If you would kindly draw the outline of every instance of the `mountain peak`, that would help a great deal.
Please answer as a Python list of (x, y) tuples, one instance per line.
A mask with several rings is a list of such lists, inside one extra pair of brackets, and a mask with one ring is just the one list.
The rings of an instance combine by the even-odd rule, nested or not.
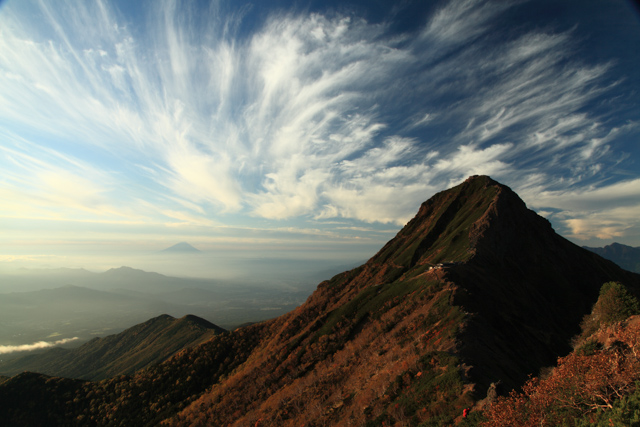
[[(549, 221), (530, 210), (515, 192), (487, 176), (472, 176), (457, 186), (438, 193), (422, 204), (416, 216), (364, 266), (344, 278), (339, 290), (333, 291), (331, 282), (320, 286), (318, 294), (311, 297), (309, 301), (324, 305), (323, 298), (335, 292), (341, 300), (356, 298), (378, 286), (382, 288), (399, 283), (407, 284), (419, 282), (439, 281), (452, 289), (451, 303), (474, 315), (474, 321), (460, 328), (466, 332), (458, 337), (461, 346), (460, 354), (474, 365), (471, 375), (482, 388), (499, 377), (507, 387), (515, 387), (541, 366), (554, 363), (556, 355), (568, 352), (568, 342), (576, 326), (595, 300), (601, 284), (614, 278), (636, 284), (639, 279), (627, 276), (613, 265), (590, 254), (555, 233)], [(514, 361), (506, 364), (497, 357), (518, 334), (528, 335), (517, 343), (523, 350), (510, 349), (511, 354), (503, 358)], [(513, 319), (519, 319), (516, 327)]]
[(219, 333), (224, 332), (225, 330), (203, 318), (190, 314), (188, 314), (179, 319), (178, 318), (178, 322), (183, 322), (192, 324), (200, 327), (204, 329), (210, 329), (214, 330)]
[(463, 183), (480, 183), (484, 185), (499, 185), (503, 186), (503, 185), (492, 179), (490, 176), (486, 175), (472, 175), (467, 178)]
[(392, 261), (396, 265), (409, 269), (417, 264), (426, 264), (433, 265), (446, 262), (465, 262), (475, 253), (475, 246), (479, 236), (484, 230), (481, 219), (486, 220), (491, 209), (496, 210), (500, 198), (500, 205), (515, 205), (519, 211), (526, 210), (524, 203), (507, 187), (486, 176), (472, 176), (457, 186), (438, 193), (422, 204), (416, 216), (370, 261), (377, 263)]
[(131, 374), (135, 371), (163, 361), (177, 352), (206, 341), (225, 330), (206, 320), (193, 315), (188, 315), (178, 319), (167, 314), (163, 314), (131, 327), (119, 333), (101, 338), (97, 337), (79, 347), (72, 349), (63, 349), (57, 348), (38, 354), (15, 359), (1, 365), (4, 372), (16, 373), (26, 370), (34, 370), (50, 375), (57, 375), (94, 380), (99, 380), (125, 374)]
[(193, 253), (202, 252), (188, 243), (186, 242), (181, 242), (176, 244), (161, 251), (161, 252), (182, 253)]

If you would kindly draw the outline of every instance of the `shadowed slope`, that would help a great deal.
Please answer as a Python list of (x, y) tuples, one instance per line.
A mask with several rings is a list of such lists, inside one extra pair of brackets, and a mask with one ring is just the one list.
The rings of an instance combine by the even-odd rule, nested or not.
[(569, 339), (580, 330), (578, 324), (596, 300), (601, 285), (611, 279), (623, 282), (637, 293), (640, 288), (640, 275), (623, 270), (613, 263), (575, 245), (554, 232), (549, 222), (527, 208), (520, 198), (506, 186), (490, 182), (498, 190), (488, 209), (469, 229), (471, 257), (463, 264), (451, 268), (448, 277), (460, 287), (453, 301), (471, 314), (467, 330), (461, 337), (461, 355), (474, 366), (470, 376), (484, 387), (490, 382), (500, 380), (509, 388), (520, 385), (529, 374), (537, 374), (541, 367), (554, 364), (557, 356), (570, 352)]

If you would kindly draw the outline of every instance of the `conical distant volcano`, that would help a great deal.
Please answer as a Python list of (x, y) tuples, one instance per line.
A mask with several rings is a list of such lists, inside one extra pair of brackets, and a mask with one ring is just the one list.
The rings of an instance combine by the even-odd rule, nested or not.
[(163, 253), (195, 253), (202, 252), (197, 249), (188, 243), (186, 242), (181, 242), (172, 246), (161, 251)]

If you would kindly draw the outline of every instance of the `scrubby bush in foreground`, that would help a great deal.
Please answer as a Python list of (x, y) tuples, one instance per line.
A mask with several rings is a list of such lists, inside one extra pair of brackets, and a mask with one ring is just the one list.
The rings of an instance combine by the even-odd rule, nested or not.
[(601, 289), (600, 296), (593, 309), (591, 315), (585, 318), (580, 341), (581, 347), (566, 357), (559, 359), (557, 366), (549, 376), (543, 379), (533, 378), (524, 385), (521, 392), (514, 391), (507, 397), (498, 398), (485, 412), (486, 421), (480, 424), (485, 427), (582, 426), (592, 425), (613, 426), (640, 426), (640, 316), (630, 316), (638, 313), (638, 302), (620, 283), (607, 283)]

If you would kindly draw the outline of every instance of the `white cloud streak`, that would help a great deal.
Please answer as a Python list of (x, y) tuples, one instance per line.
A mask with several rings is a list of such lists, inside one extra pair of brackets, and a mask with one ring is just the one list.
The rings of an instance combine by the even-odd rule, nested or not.
[[(243, 14), (222, 18), (219, 8), (201, 16), (179, 1), (164, 1), (136, 28), (107, 2), (59, 2), (54, 9), (42, 3), (10, 2), (0, 18), (0, 128), (23, 132), (29, 143), (10, 142), (3, 147), (1, 161), (9, 171), (0, 188), (14, 196), (27, 187), (23, 209), (65, 206), (95, 214), (136, 212), (140, 217), (163, 216), (178, 224), (213, 225), (218, 215), (243, 214), (275, 220), (304, 216), (323, 220), (338, 217), (403, 225), (426, 197), (471, 175), (483, 173), (524, 185), (533, 174), (557, 187), (563, 176), (573, 187), (605, 168), (619, 131), (584, 108), (607, 90), (610, 63), (585, 64), (573, 57), (573, 32), (531, 31), (504, 41), (499, 30), (500, 15), (518, 3), (471, 0), (454, 0), (437, 10), (416, 37), (391, 36), (385, 23), (373, 25), (354, 17), (288, 14), (272, 14), (255, 33), (240, 36), (236, 30)], [(559, 198), (547, 197), (548, 207), (559, 206)], [(397, 127), (397, 117), (404, 117), (406, 129)], [(35, 10), (43, 19), (29, 18)], [(437, 126), (449, 127), (445, 135)], [(551, 189), (535, 186), (540, 193)], [(25, 170), (37, 171), (29, 178)]]
[(78, 337), (69, 338), (55, 341), (53, 342), (41, 341), (30, 344), (18, 345), (0, 345), (0, 354), (7, 354), (17, 352), (31, 351), (44, 349), (53, 347), (58, 345), (62, 345), (79, 339)]
[(524, 196), (530, 205), (541, 210), (551, 206), (560, 212), (547, 215), (558, 220), (567, 228), (566, 236), (582, 241), (597, 239), (608, 241), (619, 239), (623, 237), (637, 238), (640, 227), (640, 179), (622, 181), (611, 184), (603, 183), (597, 186), (583, 188), (551, 191), (547, 191), (538, 189), (531, 192), (524, 192)]

